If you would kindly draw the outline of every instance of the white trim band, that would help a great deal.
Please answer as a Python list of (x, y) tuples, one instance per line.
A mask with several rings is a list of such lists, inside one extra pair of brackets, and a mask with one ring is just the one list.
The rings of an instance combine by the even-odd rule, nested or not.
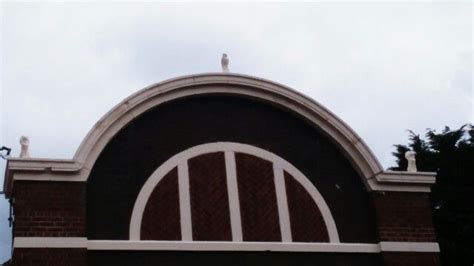
[(247, 251), (252, 251), (259, 252), (263, 251), (282, 252), (329, 252), (352, 253), (380, 253), (380, 246), (377, 244), (327, 243), (293, 243), (271, 242), (242, 242), (238, 243), (234, 242), (203, 242), (157, 241), (112, 241), (104, 241), (96, 240), (88, 242), (88, 250), (95, 250), (158, 250), (181, 251), (234, 251), (238, 252)]
[(284, 170), (280, 167), (275, 164), (273, 165), (274, 177), (275, 189), (277, 201), (279, 220), (282, 242), (292, 242), (292, 236), (289, 212), (288, 206), (286, 189), (284, 175)]
[(243, 241), (242, 226), (241, 222), (240, 203), (239, 199), (237, 178), (236, 169), (235, 156), (234, 152), (226, 151), (225, 154), (225, 161), (227, 184), (229, 204), (230, 218), (231, 221), (232, 239), (235, 242), (239, 242)]
[(188, 161), (183, 161), (178, 166), (178, 176), (179, 194), (180, 214), (181, 232), (182, 236), (182, 240), (187, 241), (193, 241), (192, 229), (191, 206), (190, 199), (189, 180)]
[(389, 252), (432, 252), (437, 253), (435, 252), (440, 252), (439, 244), (436, 242), (379, 242), (382, 251)]
[(158, 251), (163, 250), (188, 251), (262, 251), (285, 252), (327, 252), (350, 253), (369, 253), (392, 252), (419, 252), (436, 253), (440, 252), (438, 243), (434, 242), (392, 242), (368, 243), (307, 243), (257, 242), (220, 242), (212, 241), (208, 242), (198, 241), (134, 241), (120, 240), (116, 241), (112, 240), (87, 240), (87, 238), (47, 237), (16, 237), (14, 240), (14, 248), (86, 248), (89, 250), (154, 250)]

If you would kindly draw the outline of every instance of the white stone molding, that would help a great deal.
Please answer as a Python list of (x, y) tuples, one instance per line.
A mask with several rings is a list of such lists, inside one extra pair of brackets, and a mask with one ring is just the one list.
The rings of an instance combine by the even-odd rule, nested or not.
[(78, 163), (74, 160), (62, 159), (56, 159), (34, 158), (17, 158), (9, 157), (8, 160), (8, 169), (11, 171), (36, 172), (45, 172), (49, 171), (52, 172), (71, 173), (75, 173), (81, 170), (82, 165)]
[(28, 158), (30, 157), (29, 150), (29, 145), (30, 143), (29, 138), (25, 136), (21, 136), (20, 139), (21, 150), (19, 156), (21, 158)]
[[(22, 173), (23, 180), (51, 181), (87, 181), (91, 170), (100, 153), (115, 135), (121, 129), (131, 121), (152, 108), (176, 99), (198, 95), (215, 94), (248, 97), (275, 105), (283, 109), (299, 115), (312, 125), (320, 129), (338, 145), (361, 176), (364, 183), (369, 191), (375, 190), (429, 192), (431, 183), (418, 183), (401, 181), (397, 183), (388, 182), (382, 183), (376, 178), (384, 172), (379, 162), (361, 138), (346, 124), (331, 112), (315, 101), (304, 95), (290, 88), (272, 81), (245, 75), (226, 73), (208, 73), (180, 77), (164, 81), (145, 88), (130, 96), (117, 105), (100, 119), (89, 132), (80, 145), (72, 160), (64, 160), (62, 165), (55, 160), (43, 159), (24, 159), (20, 163), (18, 158), (11, 158), (7, 164), (6, 175), (4, 186), (7, 197), (10, 194), (14, 179), (21, 179), (17, 173)], [(61, 165), (60, 172), (47, 168), (53, 160), (57, 166)], [(40, 164), (39, 168), (33, 171), (29, 169), (31, 164)], [(74, 167), (72, 166), (65, 161), (73, 161)], [(22, 167), (11, 168), (15, 164)]]
[(275, 190), (276, 194), (280, 226), (281, 236), (282, 238), (282, 242), (292, 242), (292, 237), (291, 226), (290, 222), (288, 205), (286, 189), (285, 181), (284, 176), (284, 169), (275, 164), (273, 166), (274, 176)]
[(160, 251), (164, 250), (187, 251), (261, 251), (284, 252), (327, 252), (350, 253), (369, 253), (392, 252), (416, 252), (437, 253), (440, 251), (438, 243), (434, 242), (391, 242), (369, 243), (293, 243), (271, 242), (242, 242), (238, 243), (234, 242), (200, 241), (185, 242), (181, 241), (137, 241), (115, 240), (88, 240), (87, 238), (67, 237), (15, 237), (13, 247), (15, 248), (82, 248), (90, 250), (137, 250)]
[(178, 166), (178, 177), (179, 195), (180, 215), (181, 229), (182, 241), (192, 241), (193, 239), (192, 231), (191, 208), (190, 197), (189, 182), (189, 178), (188, 161), (181, 161)]
[(440, 252), (439, 244), (436, 242), (381, 242), (379, 243), (380, 245), (381, 251), (390, 252)]
[(231, 222), (232, 238), (234, 242), (242, 242), (243, 240), (242, 227), (241, 220), (240, 205), (236, 172), (235, 154), (231, 151), (225, 151), (225, 159), (227, 184), (229, 205), (230, 219)]
[[(292, 112), (300, 115), (322, 130), (339, 145), (359, 172), (367, 179), (373, 178), (377, 173), (382, 172), (382, 167), (368, 147), (354, 131), (335, 115), (315, 101), (290, 88), (274, 82), (250, 76), (226, 73), (211, 73), (205, 74), (186, 76), (173, 79), (152, 85), (130, 96), (115, 107), (99, 120), (83, 141), (75, 154), (74, 159), (83, 164), (85, 169), (90, 170), (99, 154), (112, 137), (123, 127), (136, 117), (152, 108), (169, 101), (188, 96), (210, 94), (219, 94), (238, 95), (272, 103)], [(88, 171), (84, 171), (84, 181), (88, 176)]]
[(229, 72), (229, 59), (227, 55), (227, 54), (224, 53), (222, 56), (221, 61), (222, 72), (227, 73)]
[(405, 154), (405, 158), (406, 158), (408, 163), (407, 170), (405, 171), (409, 172), (414, 173), (412, 172), (417, 172), (416, 159), (416, 152), (412, 151), (407, 151)]
[[(337, 228), (334, 219), (326, 202), (315, 186), (298, 169), (282, 158), (268, 151), (249, 145), (230, 142), (218, 142), (199, 145), (188, 149), (170, 158), (156, 170), (146, 181), (139, 193), (133, 208), (130, 226), (130, 240), (140, 240), (140, 234), (142, 219), (145, 207), (151, 194), (156, 186), (168, 172), (178, 165), (179, 166), (185, 164), (191, 158), (204, 154), (215, 152), (225, 152), (227, 154), (227, 160), (231, 160), (233, 156), (226, 152), (236, 152), (249, 154), (264, 159), (273, 163), (279, 169), (283, 169), (293, 176), (295, 180), (303, 186), (320, 210), (328, 232), (330, 242), (335, 243), (339, 243), (339, 238)], [(291, 232), (289, 229), (289, 218), (282, 217), (288, 221), (283, 221), (284, 226), (285, 240), (287, 241), (291, 240)], [(238, 203), (238, 199), (234, 199), (229, 202)], [(237, 222), (233, 225), (236, 227), (242, 226)], [(242, 231), (237, 228), (237, 236)], [(184, 170), (180, 171), (178, 167), (179, 177)], [(283, 204), (282, 197), (279, 204)], [(283, 171), (277, 173), (283, 175)], [(229, 165), (229, 168), (236, 166)], [(284, 183), (279, 185), (284, 187)], [(187, 188), (189, 191), (189, 184)]]
[(234, 242), (195, 241), (191, 242), (171, 241), (105, 241), (95, 240), (88, 242), (88, 250), (145, 250), (149, 251), (154, 250), (181, 251), (229, 251), (240, 252), (244, 251), (265, 252), (316, 252), (359, 253), (380, 253), (380, 246), (377, 244), (341, 243), (294, 243), (272, 242), (242, 242), (238, 243)]
[(436, 172), (412, 172), (390, 171), (384, 171), (376, 176), (377, 183), (374, 184), (374, 190), (389, 191), (421, 192), (430, 192), (430, 186), (434, 184), (436, 180)]

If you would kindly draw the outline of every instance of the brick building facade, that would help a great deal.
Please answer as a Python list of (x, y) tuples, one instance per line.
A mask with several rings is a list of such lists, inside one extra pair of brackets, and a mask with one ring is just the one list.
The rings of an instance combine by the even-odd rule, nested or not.
[(203, 74), (177, 78), (150, 86), (129, 97), (115, 107), (98, 122), (82, 142), (73, 159), (67, 160), (28, 158), (9, 158), (4, 186), (8, 198), (14, 198), (13, 265), (259, 265), (263, 263), (280, 265), (439, 265), (439, 249), (433, 226), (428, 195), (435, 173), (416, 173), (384, 171), (365, 143), (345, 124), (332, 113), (314, 101), (282, 85), (258, 78), (233, 74)]

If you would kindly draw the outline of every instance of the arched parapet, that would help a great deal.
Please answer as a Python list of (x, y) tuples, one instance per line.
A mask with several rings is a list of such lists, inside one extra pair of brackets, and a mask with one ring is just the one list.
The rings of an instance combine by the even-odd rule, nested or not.
[[(186, 150), (172, 157), (153, 172), (141, 189), (135, 202), (131, 217), (129, 238), (134, 241), (142, 240), (143, 230), (143, 219), (146, 207), (151, 203), (152, 205), (161, 204), (165, 205), (169, 208), (174, 203), (169, 198), (175, 198), (179, 211), (172, 215), (180, 218), (168, 223), (156, 224), (157, 221), (163, 221), (169, 213), (162, 210), (160, 215), (153, 218), (151, 227), (161, 227), (166, 228), (168, 232), (167, 239), (160, 239), (146, 238), (150, 240), (169, 240), (169, 231), (179, 231), (171, 240), (193, 241), (198, 233), (192, 231), (198, 228), (192, 224), (197, 223), (201, 214), (197, 211), (191, 211), (193, 191), (200, 191), (198, 187), (190, 188), (190, 175), (194, 174), (189, 169), (190, 160), (206, 154), (219, 153), (224, 157), (225, 172), (221, 177), (227, 185), (213, 190), (224, 192), (224, 206), (224, 214), (212, 214), (230, 222), (226, 225), (231, 231), (227, 239), (218, 236), (214, 241), (223, 239), (233, 242), (249, 241), (246, 237), (245, 218), (246, 206), (245, 189), (255, 190), (256, 180), (267, 179), (265, 191), (270, 191), (271, 196), (258, 198), (260, 193), (253, 193), (250, 204), (263, 206), (254, 215), (260, 216), (260, 221), (251, 221), (253, 226), (260, 224), (261, 228), (271, 227), (264, 222), (268, 218), (269, 214), (262, 215), (262, 210), (275, 209), (275, 215), (276, 226), (279, 230), (275, 239), (284, 242), (326, 242), (317, 237), (312, 239), (305, 238), (298, 235), (298, 231), (303, 230), (308, 234), (315, 230), (324, 230), (323, 235), (327, 234), (329, 243), (339, 243), (339, 236), (335, 221), (326, 202), (316, 187), (294, 166), (282, 158), (270, 152), (254, 146), (239, 143), (223, 142), (218, 142), (199, 145)], [(255, 177), (253, 181), (245, 178), (246, 170), (238, 171), (236, 165), (240, 164), (236, 158), (242, 154), (253, 156), (260, 160), (257, 164), (268, 164), (269, 168), (274, 168), (268, 174), (262, 169), (256, 169), (255, 164), (250, 167), (250, 178)], [(170, 196), (169, 188), (159, 192), (165, 196), (155, 198), (149, 203), (151, 196), (155, 192), (157, 187), (165, 178), (174, 179), (175, 193), (179, 197)], [(307, 215), (303, 219), (313, 220), (314, 228), (302, 228), (301, 217), (298, 217), (299, 208)], [(302, 204), (304, 197), (309, 198), (317, 209), (300, 207), (292, 208), (296, 204)], [(212, 175), (220, 166), (213, 165), (211, 172), (207, 171), (204, 175)], [(298, 192), (296, 196), (289, 187), (302, 186)], [(208, 187), (213, 185), (202, 181), (195, 185)], [(263, 235), (250, 240), (263, 241), (267, 236)], [(206, 207), (207, 212), (216, 210), (208, 203)], [(169, 230), (175, 226), (173, 222), (181, 224), (177, 230)], [(316, 216), (321, 216), (323, 221), (318, 221), (312, 212), (317, 212)], [(274, 202), (267, 200), (275, 194)], [(212, 219), (205, 221), (208, 225), (213, 223)], [(222, 227), (222, 222), (218, 221), (219, 226)], [(263, 204), (257, 201), (264, 200)], [(203, 175), (198, 178), (203, 180)], [(291, 206), (291, 200), (295, 203)], [(231, 216), (227, 220), (225, 216)], [(168, 174), (174, 171), (173, 175)]]
[(4, 187), (7, 197), (10, 195), (14, 180), (31, 180), (46, 181), (50, 180), (83, 182), (88, 180), (91, 171), (97, 159), (106, 146), (119, 131), (136, 118), (148, 111), (165, 103), (188, 97), (211, 95), (229, 95), (249, 98), (271, 104), (305, 119), (309, 124), (327, 135), (343, 153), (347, 157), (361, 177), (363, 182), (368, 190), (408, 191), (429, 192), (431, 186), (435, 181), (435, 173), (424, 173), (390, 172), (384, 171), (375, 156), (361, 138), (346, 124), (331, 112), (315, 101), (288, 87), (268, 80), (239, 74), (223, 73), (207, 73), (180, 77), (164, 81), (147, 87), (130, 96), (117, 105), (100, 119), (89, 132), (80, 145), (73, 158), (68, 160), (64, 160), (33, 158), (9, 158), (7, 165)]
[(229, 94), (252, 98), (267, 102), (297, 114), (303, 117), (330, 137), (343, 150), (355, 167), (364, 178), (364, 182), (369, 189), (374, 188), (373, 178), (382, 171), (381, 165), (364, 142), (350, 127), (328, 110), (313, 100), (283, 85), (270, 81), (245, 75), (233, 74), (210, 73), (180, 77), (152, 85), (128, 97), (100, 119), (82, 142), (73, 159), (82, 164), (81, 179), (87, 180), (89, 172), (98, 156), (105, 146), (117, 132), (131, 121), (148, 110), (163, 103), (186, 97), (208, 94)]

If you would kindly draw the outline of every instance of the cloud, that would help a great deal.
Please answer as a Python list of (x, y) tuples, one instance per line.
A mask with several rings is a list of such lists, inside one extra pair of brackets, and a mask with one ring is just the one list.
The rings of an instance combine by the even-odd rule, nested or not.
[(472, 65), (472, 3), (466, 3), (277, 3), (124, 3), (9, 3), (2, 3), (2, 15), (1, 144), (14, 148), (15, 156), (19, 151), (18, 136), (25, 134), (31, 138), (31, 155), (38, 157), (71, 158), (82, 140), (96, 121), (123, 98), (148, 85), (175, 76), (194, 73), (220, 71), (220, 54), (229, 53), (231, 71), (263, 77), (288, 85), (320, 102), (344, 120), (362, 136), (386, 168), (394, 163), (391, 153), (393, 144), (407, 142), (407, 128), (423, 134), (425, 128), (457, 127), (473, 120)]

